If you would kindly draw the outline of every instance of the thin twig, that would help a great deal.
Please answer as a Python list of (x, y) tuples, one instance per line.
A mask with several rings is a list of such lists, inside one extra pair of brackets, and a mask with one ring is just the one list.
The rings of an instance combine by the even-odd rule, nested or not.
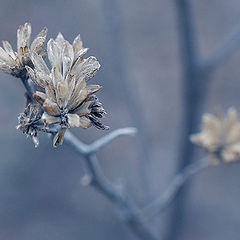
[(89, 154), (93, 154), (95, 153), (110, 143), (117, 138), (121, 136), (133, 136), (137, 133), (137, 129), (132, 127), (127, 127), (129, 128), (120, 128), (113, 131), (107, 135), (95, 141), (91, 144), (88, 147)]
[(191, 177), (210, 166), (210, 162), (208, 158), (208, 157), (200, 160), (188, 166), (175, 176), (172, 181), (167, 188), (160, 197), (155, 200), (146, 207), (143, 210), (143, 214), (149, 219), (159, 214), (168, 207), (178, 192), (179, 190), (187, 180)]
[(200, 66), (200, 69), (201, 73), (205, 74), (207, 73), (208, 74), (217, 68), (227, 60), (232, 55), (233, 55), (240, 46), (240, 26), (238, 23), (238, 25), (233, 28), (233, 29), (217, 47), (214, 53), (208, 59), (204, 60)]
[(79, 140), (70, 132), (66, 135), (65, 139), (67, 143), (74, 147), (74, 148), (79, 154), (83, 156), (90, 176), (90, 180), (89, 184), (104, 195), (107, 198), (117, 206), (120, 211), (122, 218), (139, 238), (145, 240), (157, 240), (157, 239), (151, 229), (146, 225), (146, 221), (142, 217), (141, 212), (127, 195), (123, 186), (119, 186), (112, 183), (105, 177), (94, 153), (98, 150), (118, 137), (124, 135), (131, 135), (137, 131), (133, 128), (125, 128), (116, 130), (96, 142), (92, 145), (88, 145), (84, 144)]
[(71, 142), (71, 143), (78, 152), (79, 153), (83, 156), (91, 155), (95, 153), (110, 143), (117, 138), (121, 136), (132, 136), (136, 134), (137, 130), (138, 129), (131, 127), (127, 127), (129, 128), (120, 128), (113, 131), (101, 138), (100, 138), (92, 143), (92, 144), (87, 145), (82, 142), (69, 131), (67, 131), (65, 135), (65, 139), (67, 142)]

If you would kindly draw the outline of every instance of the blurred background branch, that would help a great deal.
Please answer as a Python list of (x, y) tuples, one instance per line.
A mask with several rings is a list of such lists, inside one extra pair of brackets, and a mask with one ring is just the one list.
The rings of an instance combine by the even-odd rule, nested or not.
[[(189, 142), (189, 136), (197, 130), (197, 128), (202, 110), (208, 90), (210, 74), (232, 55), (240, 45), (240, 27), (238, 26), (226, 37), (216, 50), (214, 54), (205, 60), (201, 60), (200, 54), (198, 50), (198, 38), (196, 35), (196, 28), (192, 5), (194, 1), (188, 0), (175, 0), (177, 16), (176, 21), (179, 25), (179, 39), (182, 68), (182, 86), (183, 108), (181, 124), (181, 130), (179, 142), (179, 152), (177, 162), (177, 168), (176, 172), (180, 171), (190, 164), (194, 159), (193, 145)], [(172, 214), (170, 218), (169, 229), (166, 239), (171, 240), (175, 240), (179, 239), (179, 233), (182, 226), (186, 203), (187, 205), (187, 193), (188, 185), (184, 185), (186, 186), (180, 190), (172, 210)]]

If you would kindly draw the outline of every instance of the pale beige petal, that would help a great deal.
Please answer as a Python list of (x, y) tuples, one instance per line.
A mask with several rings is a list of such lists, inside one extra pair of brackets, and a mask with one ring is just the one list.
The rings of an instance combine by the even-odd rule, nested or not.
[(78, 55), (79, 51), (83, 48), (83, 43), (81, 39), (80, 34), (74, 39), (73, 43), (74, 55), (74, 59), (75, 61), (78, 57)]
[(71, 74), (76, 75), (76, 78), (78, 81), (85, 80), (87, 81), (88, 80), (95, 76), (96, 72), (99, 70), (100, 66), (100, 65), (96, 58), (92, 56), (85, 59), (82, 61), (77, 61), (74, 65), (71, 71)]
[(61, 32), (59, 32), (55, 40), (56, 43), (59, 48), (59, 49), (63, 49), (64, 44), (65, 40)]
[(83, 116), (84, 117), (80, 117), (80, 128), (81, 128), (85, 129), (90, 127), (91, 126), (91, 122), (87, 117)]
[(4, 49), (0, 47), (0, 60), (1, 62), (5, 62), (7, 64), (11, 67), (14, 67), (15, 66), (15, 62), (13, 58), (11, 58)]
[(28, 22), (24, 24), (22, 34), (22, 46), (23, 48), (28, 47), (29, 47), (31, 35), (31, 24)]
[(36, 70), (35, 73), (36, 79), (35, 83), (39, 85), (39, 86), (43, 88), (45, 87), (45, 83), (49, 81), (50, 79), (51, 78), (47, 75), (44, 74), (46, 73), (40, 72)]
[(92, 103), (93, 105), (93, 101), (86, 101), (84, 102), (73, 112), (79, 115), (80, 116), (85, 116), (89, 114), (90, 114), (91, 110), (90, 108), (89, 108)]
[(73, 62), (74, 56), (73, 48), (71, 44), (70, 45), (68, 41), (64, 41), (63, 54), (62, 58), (63, 57), (62, 61), (63, 59), (63, 77), (64, 79), (69, 72), (71, 68)]
[(60, 110), (58, 106), (54, 101), (53, 103), (50, 99), (46, 99), (43, 105), (44, 110), (50, 115), (53, 116), (59, 116), (61, 114)]
[(34, 70), (28, 66), (25, 66), (25, 67), (30, 78), (35, 84), (43, 88), (45, 87), (45, 83), (43, 79), (39, 78), (39, 76), (36, 76), (36, 74)]
[(19, 54), (20, 52), (20, 48), (24, 47), (23, 46), (22, 42), (23, 44), (23, 27), (24, 26), (20, 25), (17, 31), (17, 49)]
[(86, 81), (84, 80), (77, 82), (74, 90), (70, 99), (70, 103), (78, 96), (80, 91), (84, 89), (86, 89)]
[(89, 95), (93, 94), (99, 91), (102, 87), (99, 85), (87, 85), (86, 88), (88, 92), (88, 96)]
[(12, 48), (11, 44), (7, 41), (2, 41), (3, 45), (4, 48), (7, 54), (11, 56), (15, 61), (16, 57), (16, 56)]
[(50, 62), (52, 67), (57, 67), (60, 72), (61, 68), (61, 54), (60, 50), (57, 45), (55, 41), (52, 39), (51, 38), (48, 42), (47, 47), (48, 54), (48, 58)]
[(51, 84), (46, 82), (45, 89), (45, 93), (46, 91), (47, 99), (48, 97), (51, 101), (56, 102), (56, 98), (54, 90), (51, 85)]
[(64, 80), (66, 78), (69, 73), (71, 69), (72, 64), (72, 60), (68, 57), (67, 56), (63, 56), (62, 60), (63, 62), (63, 73), (62, 75)]
[(222, 153), (222, 157), (225, 162), (229, 163), (235, 161), (239, 161), (240, 159), (240, 142), (239, 142), (235, 144), (233, 144), (224, 148)]
[(66, 81), (60, 81), (62, 82), (57, 82), (56, 92), (56, 96), (57, 102), (60, 108), (62, 108), (62, 109), (66, 107), (68, 99), (67, 100), (68, 94), (68, 86)]
[(68, 124), (69, 122), (70, 127), (79, 127), (80, 125), (80, 117), (76, 114), (67, 114), (68, 120)]
[(60, 117), (55, 117), (50, 115), (45, 112), (44, 112), (41, 119), (48, 125), (57, 124), (55, 123), (60, 123), (61, 121)]
[(66, 81), (68, 84), (68, 94), (67, 99), (69, 103), (70, 100), (76, 85), (76, 80), (75, 76), (73, 76), (69, 74), (68, 75)]
[(41, 56), (34, 52), (32, 52), (32, 58), (31, 58), (35, 68), (38, 71), (43, 73), (41, 74), (44, 74), (48, 76), (49, 74), (50, 76), (50, 72), (45, 62)]
[(81, 89), (83, 90), (80, 90), (79, 94), (73, 99), (71, 99), (71, 104), (69, 104), (68, 109), (71, 111), (75, 110), (85, 99), (86, 101), (86, 99), (88, 96), (88, 91), (85, 89)]
[(31, 45), (31, 52), (35, 52), (39, 54), (42, 50), (46, 41), (47, 33), (48, 31), (46, 27), (37, 35), (37, 36), (33, 41)]
[(53, 141), (53, 146), (56, 147), (63, 144), (64, 137), (65, 131), (66, 133), (66, 128), (63, 128), (54, 136)]
[(42, 92), (36, 91), (33, 95), (34, 100), (40, 104), (41, 105), (43, 105), (47, 98), (46, 94)]
[(0, 70), (1, 70), (9, 74), (13, 73), (12, 72), (12, 69), (9, 65), (4, 62), (1, 62), (0, 60)]
[(228, 144), (233, 143), (240, 140), (240, 123), (238, 120), (238, 115), (236, 109), (232, 108), (230, 108), (228, 112), (227, 116), (224, 123), (225, 138), (225, 143)]

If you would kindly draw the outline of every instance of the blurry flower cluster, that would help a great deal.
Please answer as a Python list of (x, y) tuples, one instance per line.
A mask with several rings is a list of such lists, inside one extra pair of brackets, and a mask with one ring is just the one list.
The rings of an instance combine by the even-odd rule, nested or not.
[[(53, 126), (57, 126), (54, 133), (53, 144), (55, 146), (63, 144), (64, 134), (67, 129), (73, 127), (77, 127), (85, 129), (93, 125), (99, 129), (107, 129), (109, 128), (101, 123), (100, 119), (104, 116), (105, 112), (95, 93), (102, 88), (98, 85), (87, 85), (87, 81), (94, 77), (101, 66), (95, 57), (91, 56), (85, 59), (84, 56), (89, 49), (84, 48), (79, 34), (74, 40), (72, 45), (59, 33), (56, 39), (50, 39), (47, 44), (47, 53), (42, 51), (46, 41), (47, 29), (45, 28), (40, 32), (30, 46), (31, 27), (30, 23), (26, 23), (24, 26), (20, 26), (17, 32), (17, 40), (18, 52), (14, 52), (11, 46), (7, 41), (3, 41), (3, 45), (4, 49), (0, 48), (0, 69), (14, 76), (25, 80), (29, 77), (35, 83), (37, 90), (33, 94), (33, 98), (35, 102), (31, 101), (27, 106), (24, 113), (20, 114), (18, 129), (32, 138), (36, 147), (39, 143), (37, 136), (38, 131), (51, 131), (48, 129), (54, 129)], [(44, 59), (47, 54), (51, 67), (50, 70)]]
[(216, 115), (208, 114), (204, 114), (203, 118), (202, 131), (199, 133), (191, 136), (191, 141), (196, 144), (206, 149), (210, 155), (212, 160), (216, 163), (220, 161), (227, 163), (240, 160), (240, 121), (238, 120), (238, 116), (237, 112), (234, 108), (230, 108), (225, 118), (220, 114)]

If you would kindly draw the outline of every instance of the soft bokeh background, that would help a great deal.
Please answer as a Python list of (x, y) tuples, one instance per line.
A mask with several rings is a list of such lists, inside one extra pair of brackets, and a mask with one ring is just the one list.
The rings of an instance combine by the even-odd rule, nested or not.
[[(109, 114), (103, 121), (113, 129), (128, 126), (138, 126), (139, 136), (118, 139), (99, 153), (100, 162), (107, 176), (113, 181), (125, 181), (129, 191), (139, 206), (143, 206), (149, 201), (160, 194), (172, 177), (176, 169), (182, 107), (181, 78), (181, 64), (179, 55), (178, 26), (174, 0), (84, 0), (60, 1), (0, 0), (0, 39), (9, 41), (16, 47), (16, 30), (20, 24), (31, 21), (34, 36), (46, 25), (49, 30), (48, 38), (55, 37), (60, 30), (68, 40), (72, 41), (79, 32), (86, 46), (90, 48), (89, 54), (97, 57), (103, 67), (92, 81), (105, 86), (98, 95)], [(20, 131), (16, 131), (17, 115), (23, 111), (25, 100), (23, 96), (24, 90), (19, 80), (0, 72), (0, 153), (0, 240), (70, 240), (81, 239), (94, 240), (109, 239), (120, 240), (124, 239), (135, 240), (136, 238), (121, 221), (114, 206), (94, 189), (81, 186), (81, 179), (84, 174), (84, 167), (81, 160), (67, 144), (54, 150), (49, 139), (43, 134), (38, 150)], [(240, 197), (240, 165), (232, 165), (208, 169), (196, 176), (191, 182), (186, 201), (187, 206), (182, 222), (182, 228), (178, 239), (191, 240), (212, 240), (239, 239), (240, 231), (239, 225), (240, 219), (239, 201)], [(203, 57), (209, 56), (214, 50), (217, 44), (230, 32), (232, 27), (240, 22), (239, 0), (193, 0), (193, 7), (199, 46)], [(219, 107), (224, 110), (233, 105), (239, 110), (240, 74), (240, 51), (237, 52), (212, 75), (204, 110), (212, 112)], [(171, 229), (167, 221), (172, 204), (164, 214), (152, 220), (152, 224), (162, 237)], [(74, 133), (83, 141), (89, 143), (107, 133), (93, 128), (86, 131), (74, 129)], [(139, 140), (143, 135), (145, 140)]]

